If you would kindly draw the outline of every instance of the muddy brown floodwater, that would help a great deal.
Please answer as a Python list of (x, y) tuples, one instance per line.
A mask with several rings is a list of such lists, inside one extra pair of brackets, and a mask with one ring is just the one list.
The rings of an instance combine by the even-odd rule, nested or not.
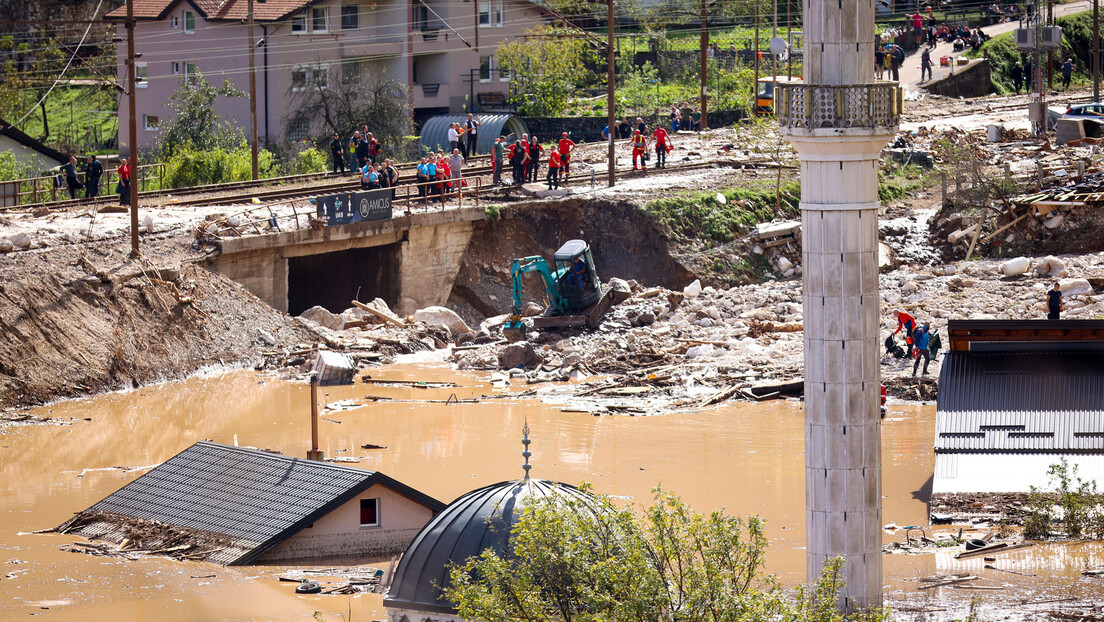
[[(206, 439), (304, 456), (309, 444), (308, 387), (252, 372), (234, 370), (129, 392), (61, 403), (31, 411), (65, 423), (0, 428), (0, 473), (6, 485), (0, 500), (0, 619), (163, 620), (280, 619), (308, 621), (317, 610), (327, 619), (382, 620), (381, 596), (298, 596), (292, 584), (276, 581), (286, 566), (225, 567), (155, 558), (130, 561), (58, 551), (72, 536), (25, 533), (56, 526), (196, 441)], [(767, 568), (790, 586), (802, 582), (804, 573), (803, 415), (800, 402), (736, 403), (703, 411), (652, 417), (595, 416), (561, 411), (537, 402), (510, 398), (447, 406), (427, 401), (503, 394), (483, 377), (455, 372), (445, 367), (408, 364), (370, 370), (374, 379), (453, 381), (461, 386), (445, 390), (363, 385), (323, 388), (326, 403), (363, 400), (369, 394), (397, 400), (326, 411), (319, 430), (325, 456), (358, 457), (360, 468), (379, 470), (447, 503), (471, 489), (521, 476), (521, 429), (526, 418), (532, 430), (533, 476), (572, 483), (590, 481), (598, 492), (646, 503), (654, 486), (661, 484), (702, 512), (721, 507), (736, 515), (759, 514), (765, 518), (771, 542)], [(945, 588), (917, 593), (917, 579), (939, 572), (973, 572), (1004, 589), (984, 592), (987, 603), (1008, 605), (1070, 596), (1085, 599), (1104, 594), (1102, 578), (1079, 576), (1081, 568), (1104, 563), (1098, 544), (1042, 545), (1001, 559), (1002, 567), (1036, 577), (982, 570), (982, 561), (956, 562), (950, 553), (885, 556), (886, 600), (905, 609), (950, 607), (946, 615), (964, 609), (974, 592)], [(933, 468), (934, 406), (892, 406), (883, 431), (883, 519), (903, 526), (927, 524), (926, 492)], [(1024, 616), (1046, 605), (1019, 607)], [(377, 450), (360, 449), (365, 442), (388, 447)], [(900, 533), (885, 533), (886, 542), (901, 538)]]

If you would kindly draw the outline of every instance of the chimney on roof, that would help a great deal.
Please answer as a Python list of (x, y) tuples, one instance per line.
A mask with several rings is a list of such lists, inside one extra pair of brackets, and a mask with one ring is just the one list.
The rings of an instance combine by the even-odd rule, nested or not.
[(319, 449), (318, 430), (318, 396), (319, 374), (313, 370), (309, 375), (310, 381), (311, 421), (311, 450), (307, 451), (307, 460), (324, 461), (323, 452)]

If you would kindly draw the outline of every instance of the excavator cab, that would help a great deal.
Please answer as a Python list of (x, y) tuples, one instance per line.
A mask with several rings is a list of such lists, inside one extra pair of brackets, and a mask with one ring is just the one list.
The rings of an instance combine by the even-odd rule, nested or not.
[(589, 307), (597, 302), (601, 293), (601, 286), (599, 278), (595, 270), (590, 248), (585, 241), (576, 239), (567, 241), (554, 255), (554, 270), (557, 280), (557, 290), (567, 303), (569, 309), (583, 309)]

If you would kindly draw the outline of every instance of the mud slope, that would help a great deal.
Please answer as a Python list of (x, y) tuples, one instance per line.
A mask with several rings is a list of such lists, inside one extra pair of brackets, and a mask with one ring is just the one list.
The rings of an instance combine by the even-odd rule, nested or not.
[[(311, 340), (308, 333), (288, 317), (268, 307), (242, 287), (207, 268), (185, 262), (183, 269), (151, 269), (128, 263), (106, 270), (86, 259), (83, 265), (69, 252), (46, 251), (25, 259), (37, 265), (3, 266), (2, 272), (18, 276), (5, 279), (0, 287), (0, 405), (7, 406), (39, 403), (57, 398), (134, 386), (185, 375), (207, 364), (249, 361), (264, 351)], [(276, 345), (266, 344), (258, 328), (275, 338)]]
[[(672, 247), (657, 226), (631, 203), (587, 200), (569, 200), (561, 202), (513, 205), (504, 210), (497, 220), (476, 223), (476, 229), (447, 304), (471, 322), (509, 311), (512, 297), (510, 268), (513, 258), (538, 255), (549, 259), (564, 241), (577, 238), (586, 240), (591, 246), (599, 276), (606, 282), (613, 277), (637, 281), (646, 286), (662, 286), (679, 290), (694, 279), (693, 274), (670, 255)], [(525, 282), (525, 299), (544, 303), (543, 286), (535, 275), (527, 275)]]

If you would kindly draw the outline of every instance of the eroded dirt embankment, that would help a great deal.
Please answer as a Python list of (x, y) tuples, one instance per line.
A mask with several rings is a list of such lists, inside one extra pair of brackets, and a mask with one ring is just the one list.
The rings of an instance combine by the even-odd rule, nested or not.
[[(509, 312), (512, 302), (511, 264), (514, 258), (538, 255), (551, 258), (560, 245), (571, 239), (583, 239), (589, 243), (603, 281), (613, 277), (635, 281), (647, 286), (656, 286), (679, 290), (696, 277), (673, 256), (676, 250), (658, 225), (630, 202), (579, 199), (555, 202), (542, 201), (513, 205), (503, 210), (497, 220), (476, 223), (475, 232), (447, 305), (475, 326), (485, 318)], [(525, 277), (525, 299), (543, 301), (544, 286), (534, 273)]]
[(0, 274), (0, 406), (36, 404), (54, 399), (141, 385), (188, 374), (208, 364), (255, 361), (263, 351), (312, 340), (311, 335), (291, 319), (261, 302), (239, 285), (187, 257), (185, 240), (171, 239), (145, 249), (146, 256), (158, 258), (157, 264), (128, 261), (118, 245), (71, 245), (4, 256)]

